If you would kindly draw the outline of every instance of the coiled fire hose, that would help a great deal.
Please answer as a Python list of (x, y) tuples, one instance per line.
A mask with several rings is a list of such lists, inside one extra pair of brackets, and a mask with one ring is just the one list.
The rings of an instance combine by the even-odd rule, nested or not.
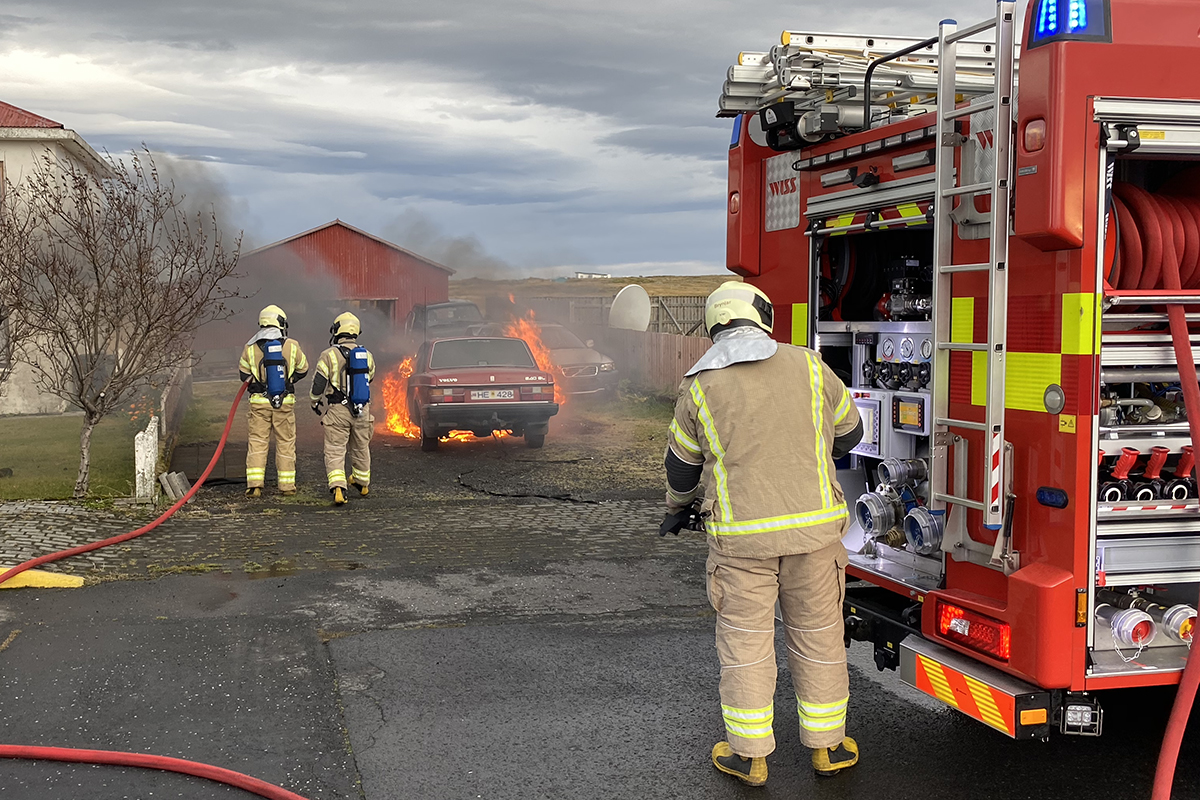
[[(68, 748), (10, 745), (0, 744), (0, 758), (31, 760), (42, 760), (163, 770), (203, 778), (247, 791), (272, 800), (306, 800), (302, 796), (255, 778), (223, 768), (181, 759), (147, 754)], [(158, 527), (180, 509), (199, 489), (210, 475), (222, 453), (234, 421), (236, 411), (248, 386), (243, 382), (234, 400), (216, 450), (207, 467), (190, 490), (157, 519), (139, 529), (104, 540), (41, 556), (18, 565), (0, 575), (0, 584), (30, 568), (124, 542), (142, 535)]]
[[(1178, 179), (1165, 187), (1167, 193), (1151, 194), (1129, 183), (1114, 183), (1113, 214), (1110, 224), (1118, 241), (1107, 277), (1109, 288), (1177, 291), (1185, 289), (1200, 289), (1200, 199), (1174, 190), (1195, 183)], [(1157, 764), (1151, 800), (1170, 800), (1175, 770), (1180, 748), (1200, 682), (1200, 648), (1193, 647), (1189, 653), (1167, 724)], [(1178, 303), (1166, 306), (1192, 443), (1200, 443), (1200, 393), (1184, 307)]]

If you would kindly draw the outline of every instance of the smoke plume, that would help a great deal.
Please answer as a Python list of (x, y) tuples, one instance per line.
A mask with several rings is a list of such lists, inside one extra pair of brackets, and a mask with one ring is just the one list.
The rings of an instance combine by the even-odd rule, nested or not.
[(490, 278), (494, 279), (513, 277), (516, 270), (512, 264), (487, 253), (479, 239), (475, 235), (454, 236), (447, 234), (443, 228), (419, 210), (409, 208), (384, 229), (383, 237), (403, 247), (455, 270), (455, 279), (472, 278)]

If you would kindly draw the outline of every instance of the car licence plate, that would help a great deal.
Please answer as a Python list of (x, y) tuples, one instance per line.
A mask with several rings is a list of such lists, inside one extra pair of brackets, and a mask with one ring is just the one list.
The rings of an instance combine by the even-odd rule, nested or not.
[(511, 389), (498, 389), (496, 390), (484, 390), (472, 391), (470, 396), (472, 400), (511, 400), (515, 398), (515, 392)]

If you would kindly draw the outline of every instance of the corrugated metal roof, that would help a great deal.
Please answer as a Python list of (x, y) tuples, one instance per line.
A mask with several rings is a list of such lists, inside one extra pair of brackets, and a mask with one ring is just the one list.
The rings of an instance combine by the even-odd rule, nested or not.
[(245, 257), (258, 254), (308, 236), (334, 226), (339, 226), (360, 235), (379, 243), (391, 249), (450, 274), (454, 274), (455, 270), (397, 245), (342, 221), (336, 218), (335, 220), (276, 242), (260, 247), (242, 255)]
[(59, 123), (7, 103), (0, 101), (0, 127), (29, 128), (64, 128), (63, 124)]

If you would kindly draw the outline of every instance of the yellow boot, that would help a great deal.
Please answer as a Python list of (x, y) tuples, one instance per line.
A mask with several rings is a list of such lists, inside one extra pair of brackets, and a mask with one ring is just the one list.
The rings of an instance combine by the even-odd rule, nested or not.
[(360, 495), (361, 496), (365, 497), (369, 495), (369, 486), (352, 483), (351, 485), (356, 489), (357, 489)]
[(748, 758), (735, 754), (727, 741), (720, 741), (712, 749), (712, 762), (719, 771), (732, 776), (751, 786), (761, 786), (765, 784), (767, 779), (767, 768), (765, 757)]
[(261, 487), (251, 487), (246, 489), (245, 495), (250, 498), (260, 498), (262, 495), (262, 491)]
[(851, 767), (858, 763), (859, 755), (857, 743), (851, 737), (845, 737), (841, 743), (835, 747), (814, 749), (812, 756), (812, 763), (818, 775), (827, 776), (835, 775), (840, 771)]
[(334, 487), (333, 492), (334, 504), (339, 506), (347, 503), (347, 497), (344, 489), (340, 487)]

